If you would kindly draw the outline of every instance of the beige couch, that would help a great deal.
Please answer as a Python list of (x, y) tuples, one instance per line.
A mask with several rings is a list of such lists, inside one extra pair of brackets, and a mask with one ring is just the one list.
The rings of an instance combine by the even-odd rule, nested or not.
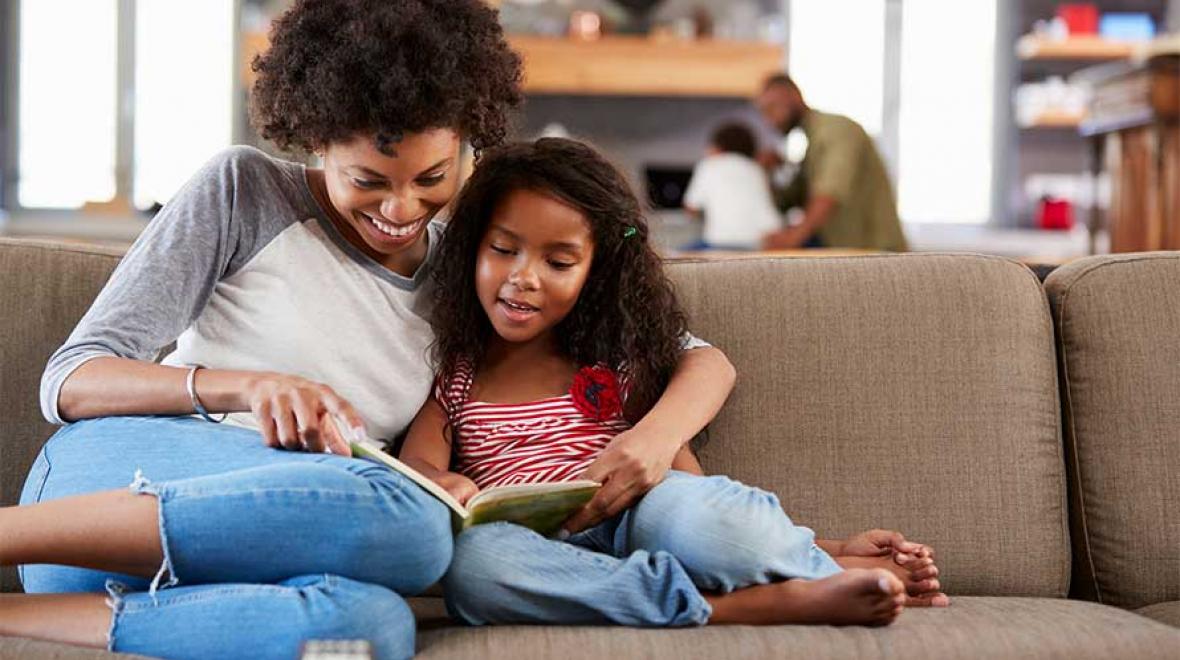
[[(678, 263), (669, 266), (697, 333), (723, 347), (738, 368), (739, 384), (700, 454), (707, 468), (777, 492), (794, 518), (833, 538), (875, 526), (896, 528), (937, 548), (952, 608), (905, 612), (895, 625), (883, 629), (787, 626), (650, 630), (574, 627), (459, 628), (447, 622), (437, 599), (416, 599), (421, 657), (680, 658), (862, 657), (867, 658), (1059, 658), (1180, 657), (1180, 488), (1180, 253), (1083, 259), (1053, 273), (1043, 286), (1026, 267), (1003, 259), (969, 255), (916, 255)], [(0, 238), (0, 381), (6, 413), (0, 420), (0, 493), (5, 504), (16, 502), (26, 469), (51, 429), (37, 412), (37, 382), (46, 357), (60, 344), (118, 261), (117, 251)], [(107, 655), (16, 639), (0, 639), (0, 657), (98, 657)], [(4, 571), (3, 590), (19, 589), (13, 570)]]

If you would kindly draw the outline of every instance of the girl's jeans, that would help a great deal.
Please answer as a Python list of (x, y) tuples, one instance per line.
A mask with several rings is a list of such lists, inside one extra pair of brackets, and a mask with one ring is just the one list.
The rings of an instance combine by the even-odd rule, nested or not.
[(506, 523), (485, 524), (465, 530), (455, 541), (455, 557), (444, 581), (448, 609), (453, 617), (472, 625), (508, 623), (615, 624), (638, 626), (682, 626), (706, 624), (712, 611), (700, 591), (723, 593), (749, 586), (794, 578), (819, 579), (842, 571), (831, 557), (815, 545), (813, 531), (794, 525), (783, 511), (776, 496), (721, 476), (701, 477), (673, 471), (632, 508), (610, 520), (564, 541), (547, 539), (523, 527)]
[(304, 639), (368, 639), (378, 658), (408, 658), (414, 651), (414, 619), (402, 595), (414, 595), (439, 579), (452, 558), (452, 536), (448, 509), (397, 473), (372, 463), (331, 455), (282, 451), (266, 447), (257, 432), (184, 417), (114, 417), (76, 422), (54, 434), (37, 457), (22, 493), (22, 505), (124, 487), (158, 498), (163, 563), (154, 580), (57, 565), (26, 565), (19, 568), (24, 588), (28, 593), (107, 592), (113, 613), (109, 637), (109, 650), (172, 658), (250, 657), (255, 658), (294, 658)]

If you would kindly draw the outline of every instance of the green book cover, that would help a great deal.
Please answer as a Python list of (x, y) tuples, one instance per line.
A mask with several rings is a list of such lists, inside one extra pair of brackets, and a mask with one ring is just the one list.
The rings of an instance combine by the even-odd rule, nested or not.
[(443, 488), (405, 463), (383, 451), (380, 444), (370, 439), (354, 437), (351, 446), (354, 456), (382, 464), (404, 475), (450, 508), (452, 512), (452, 522), (456, 533), (474, 525), (500, 521), (512, 522), (529, 528), (545, 536), (551, 536), (560, 530), (562, 523), (590, 500), (602, 485), (596, 482), (587, 480), (516, 485), (495, 487), (481, 491), (469, 499), (465, 507)]

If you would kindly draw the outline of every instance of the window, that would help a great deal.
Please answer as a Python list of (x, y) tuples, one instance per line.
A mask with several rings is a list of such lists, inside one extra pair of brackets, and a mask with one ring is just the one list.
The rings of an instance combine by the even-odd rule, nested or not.
[[(904, 0), (902, 14), (898, 189), (900, 215), (907, 221), (953, 223), (982, 223), (990, 220), (992, 207), (993, 150), (996, 38), (996, 5), (994, 0), (972, 0), (955, 3), (953, 21), (949, 18), (946, 0)], [(954, 29), (955, 24), (973, 26), (970, 30)]]
[(788, 65), (790, 74), (803, 92), (807, 102), (816, 108), (845, 115), (856, 121), (871, 135), (880, 135), (883, 125), (885, 26), (885, 0), (791, 0)]
[(117, 57), (117, 0), (40, 0), (20, 3), (18, 142), (18, 204), (28, 207), (78, 208), (90, 200), (110, 200), (116, 192)]
[(167, 201), (202, 164), (232, 140), (233, 38), (234, 0), (202, 0), (198, 2), (177, 2), (173, 0), (137, 0), (135, 88), (135, 162), (133, 184), (134, 204), (141, 209)]
[[(68, 209), (111, 200), (121, 191), (130, 191), (135, 205), (141, 208), (166, 201), (201, 164), (232, 141), (235, 19), (235, 0), (202, 0), (196, 3), (167, 0), (28, 0), (19, 4), (20, 24), (18, 112), (17, 201), (20, 207)], [(134, 33), (133, 49), (125, 41), (120, 54), (120, 37)], [(132, 95), (120, 103), (120, 85)], [(119, 71), (126, 71), (132, 83), (120, 82)]]
[[(997, 0), (965, 0), (951, 4), (943, 0), (790, 0), (789, 70), (812, 107), (849, 116), (877, 140), (895, 180), (901, 217), (906, 222), (982, 223), (991, 219), (994, 154), (994, 119)], [(887, 112), (884, 99), (892, 99), (898, 110)], [(893, 53), (892, 71), (886, 64), (887, 53)]]

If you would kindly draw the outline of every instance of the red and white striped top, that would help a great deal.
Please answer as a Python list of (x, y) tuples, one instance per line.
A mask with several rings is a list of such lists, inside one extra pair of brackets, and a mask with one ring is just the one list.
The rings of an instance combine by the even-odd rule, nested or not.
[[(587, 414), (584, 393), (579, 391), (579, 382), (564, 395), (518, 404), (505, 404), (470, 401), (469, 396), (474, 374), (469, 364), (463, 362), (449, 378), (438, 377), (433, 396), (457, 423), (456, 471), (473, 480), (480, 489), (503, 485), (568, 481), (578, 479), (615, 436), (631, 428), (619, 410), (610, 409), (607, 419), (601, 420)], [(613, 372), (597, 367), (598, 374), (608, 373), (617, 390), (617, 378)], [(581, 407), (575, 400), (575, 394), (581, 398)]]

